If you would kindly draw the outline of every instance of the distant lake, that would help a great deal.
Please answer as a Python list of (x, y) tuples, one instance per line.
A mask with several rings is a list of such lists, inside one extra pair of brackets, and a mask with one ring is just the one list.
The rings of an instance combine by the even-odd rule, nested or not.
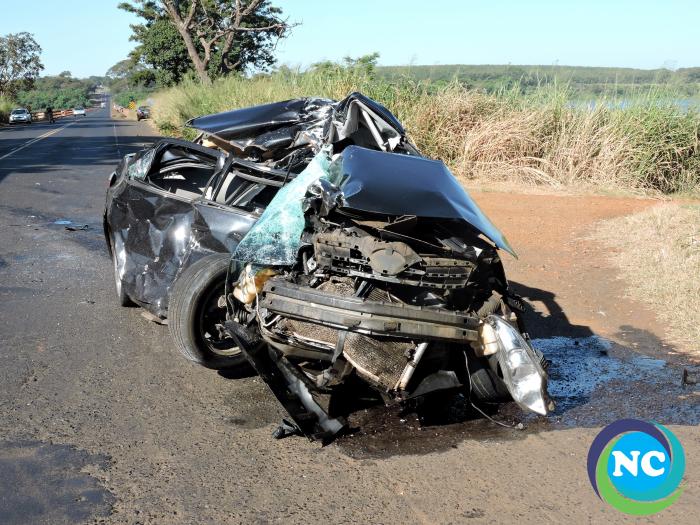
[[(643, 98), (628, 98), (630, 99), (608, 100), (596, 100), (596, 99), (581, 101), (570, 101), (568, 104), (569, 107), (582, 109), (583, 108), (594, 109), (597, 105), (602, 103), (607, 107), (613, 109), (624, 109), (638, 105), (646, 105), (650, 102)], [(655, 102), (657, 105), (665, 105), (670, 104), (678, 106), (682, 111), (686, 112), (692, 109), (700, 111), (700, 99), (683, 98), (685, 99), (673, 99), (667, 100), (661, 99)]]

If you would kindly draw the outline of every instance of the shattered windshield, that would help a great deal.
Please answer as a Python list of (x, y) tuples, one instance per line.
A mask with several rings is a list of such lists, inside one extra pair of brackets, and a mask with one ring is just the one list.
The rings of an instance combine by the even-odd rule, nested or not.
[(259, 265), (281, 266), (295, 264), (301, 242), (301, 236), (305, 226), (305, 219), (302, 204), (308, 187), (314, 182), (322, 178), (327, 178), (330, 161), (330, 147), (324, 147), (295, 179), (281, 189), (270, 203), (258, 221), (241, 241), (232, 257), (242, 262), (253, 262)]

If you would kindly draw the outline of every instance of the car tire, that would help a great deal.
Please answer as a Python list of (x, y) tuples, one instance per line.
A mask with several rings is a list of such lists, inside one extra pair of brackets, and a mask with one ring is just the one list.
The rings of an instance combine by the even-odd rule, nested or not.
[(467, 365), (471, 387), (471, 395), (478, 401), (490, 403), (502, 402), (511, 400), (511, 396), (505, 384), (498, 373), (498, 364), (496, 355), (488, 357), (477, 357), (472, 352), (468, 352), (467, 359)]
[(218, 306), (223, 295), (230, 258), (230, 254), (214, 254), (205, 257), (186, 268), (176, 280), (170, 294), (168, 312), (168, 323), (171, 334), (178, 349), (184, 357), (191, 361), (215, 370), (232, 369), (241, 369), (248, 366), (247, 360), (232, 338), (224, 333), (220, 326), (225, 320), (226, 308)]
[(111, 236), (110, 241), (110, 249), (112, 258), (116, 295), (118, 304), (123, 307), (130, 307), (135, 306), (135, 304), (126, 293), (124, 289), (123, 282), (120, 275), (120, 265), (118, 255), (118, 250), (119, 252), (123, 251), (120, 247), (121, 242), (115, 242), (114, 236)]

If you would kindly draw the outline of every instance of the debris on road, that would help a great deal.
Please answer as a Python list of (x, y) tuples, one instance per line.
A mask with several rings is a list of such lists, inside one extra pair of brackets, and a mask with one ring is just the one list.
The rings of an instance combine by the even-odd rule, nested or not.
[(66, 219), (57, 219), (51, 224), (62, 226), (64, 226), (65, 230), (70, 231), (85, 231), (89, 229), (89, 225), (82, 223), (74, 223), (73, 221)]

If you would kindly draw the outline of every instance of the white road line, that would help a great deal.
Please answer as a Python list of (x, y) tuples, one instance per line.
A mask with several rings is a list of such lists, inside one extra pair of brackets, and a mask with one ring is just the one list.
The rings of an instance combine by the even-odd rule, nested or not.
[(115, 142), (117, 153), (120, 157), (121, 155), (120, 149), (119, 145), (117, 132), (116, 128), (116, 124), (113, 123), (113, 130), (115, 141)]
[(31, 140), (0, 157), (0, 161), (8, 157), (9, 157), (15, 153), (24, 149), (41, 140), (57, 133), (69, 126), (75, 123), (75, 120), (65, 125), (60, 128), (53, 129)]

